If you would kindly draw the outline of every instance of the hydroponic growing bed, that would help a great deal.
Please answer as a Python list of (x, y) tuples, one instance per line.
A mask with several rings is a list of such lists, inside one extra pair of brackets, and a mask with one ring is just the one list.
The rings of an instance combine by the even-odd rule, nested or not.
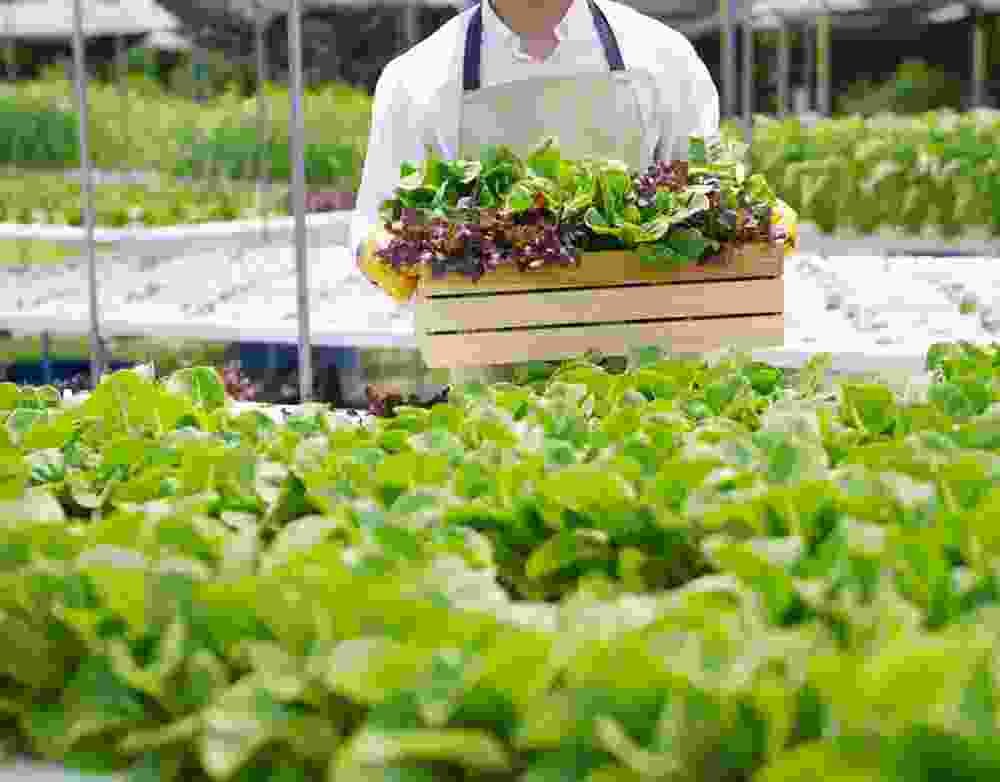
[(0, 624), (1, 725), (7, 749), (94, 773), (131, 769), (133, 779), (655, 780), (884, 780), (995, 779), (1000, 769), (997, 735), (997, 550), (1000, 350), (946, 343), (928, 354), (928, 373), (897, 380), (845, 380), (831, 386), (820, 355), (795, 375), (734, 355), (709, 363), (638, 351), (624, 374), (581, 360), (517, 385), (467, 386), (433, 409), (397, 408), (394, 417), (354, 424), (310, 405), (292, 412), (229, 402), (213, 369), (188, 370), (159, 382), (132, 370), (112, 374), (85, 402), (63, 402), (49, 391), (0, 385)]

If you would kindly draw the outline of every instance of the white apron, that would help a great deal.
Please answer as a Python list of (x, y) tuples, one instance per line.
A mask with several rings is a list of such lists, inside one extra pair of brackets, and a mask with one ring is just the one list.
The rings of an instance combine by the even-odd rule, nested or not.
[[(609, 66), (609, 72), (583, 73), (571, 77), (533, 78), (483, 88), (481, 84), (482, 6), (476, 8), (468, 26), (463, 67), (463, 95), (459, 133), (459, 158), (478, 159), (482, 148), (489, 145), (506, 145), (519, 155), (526, 155), (547, 137), (554, 137), (563, 156), (570, 159), (593, 157), (622, 161), (634, 170), (645, 170), (658, 156), (658, 149), (644, 149), (646, 133), (656, 101), (656, 87), (652, 75), (644, 71), (626, 70), (617, 39), (603, 12), (593, 0), (589, 0), (590, 11)], [(470, 381), (495, 382), (511, 379), (512, 367), (498, 367), (452, 370), (452, 382), (457, 383)]]

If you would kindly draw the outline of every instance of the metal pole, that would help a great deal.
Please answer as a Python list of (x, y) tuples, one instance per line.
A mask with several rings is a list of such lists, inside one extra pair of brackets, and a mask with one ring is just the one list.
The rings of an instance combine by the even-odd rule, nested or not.
[(410, 1), (402, 8), (403, 20), (403, 44), (402, 49), (408, 49), (414, 46), (420, 40), (419, 17), (419, 9), (415, 2)]
[(301, 0), (292, 0), (288, 21), (288, 33), (291, 83), (290, 88), (291, 109), (289, 134), (292, 157), (292, 183), (291, 194), (294, 217), (297, 284), (300, 402), (311, 401), (313, 388), (311, 354), (307, 243), (305, 207), (304, 119), (302, 101), (303, 78), (302, 69)]
[(41, 335), (41, 351), (42, 355), (41, 359), (42, 381), (43, 385), (52, 385), (53, 381), (53, 375), (51, 359), (51, 344), (50, 333), (44, 330)]
[(735, 116), (737, 111), (736, 90), (736, 32), (733, 22), (733, 13), (732, 4), (734, 0), (720, 0), (720, 14), (722, 38), (721, 43), (722, 78), (723, 96), (723, 114), (727, 117)]
[(753, 136), (753, 127), (755, 74), (754, 27), (750, 9), (748, 5), (745, 10), (742, 29), (743, 40), (742, 106), (745, 140), (748, 145), (752, 144)]
[[(4, 47), (5, 55), (5, 67), (6, 77), (9, 82), (13, 82), (16, 76), (15, 53), (15, 45), (13, 39), (8, 38), (5, 43)], [(9, 24), (9, 17), (6, 22)]]
[(806, 22), (803, 30), (805, 41), (806, 64), (805, 73), (805, 82), (804, 86), (807, 99), (806, 111), (811, 112), (816, 108), (815, 91), (816, 61), (816, 27), (811, 20)]
[(790, 102), (790, 32), (787, 23), (784, 18), (779, 18), (778, 77), (778, 112), (780, 117), (785, 117), (789, 114)]
[(973, 40), (972, 45), (972, 108), (984, 107), (986, 103), (986, 83), (988, 66), (987, 57), (987, 39), (986, 18), (980, 6), (974, 6), (971, 10), (971, 19)]
[(127, 77), (128, 71), (123, 36), (115, 36), (115, 79), (120, 108), (120, 120), (121, 124), (119, 138), (123, 140), (128, 139), (128, 121), (129, 115), (127, 99)]
[(817, 21), (817, 84), (819, 112), (823, 117), (829, 117), (832, 112), (831, 87), (831, 60), (832, 56), (831, 47), (831, 16), (824, 14)]
[(78, 126), (82, 182), (83, 213), (86, 241), (85, 241), (88, 266), (91, 366), (91, 385), (95, 390), (103, 371), (102, 360), (97, 279), (96, 270), (94, 187), (89, 150), (89, 120), (85, 47), (82, 0), (73, 0), (73, 16), (74, 26), (72, 39), (74, 62), (74, 77), (78, 107)]
[[(200, 42), (204, 40), (210, 28), (202, 28), (192, 47), (192, 77), (194, 84), (194, 102), (200, 106), (204, 105), (208, 99), (205, 83), (208, 67), (206, 53)], [(197, 164), (194, 173), (197, 180), (195, 186), (202, 189), (207, 188), (210, 180), (214, 179), (216, 167), (213, 161), (201, 159), (201, 162)], [(205, 129), (200, 126), (196, 130), (196, 143), (204, 143), (207, 136)]]
[(120, 97), (124, 98), (126, 93), (127, 84), (125, 82), (127, 75), (127, 69), (126, 52), (122, 36), (115, 36), (114, 42), (115, 46), (115, 77), (116, 85)]
[(267, 54), (265, 44), (264, 29), (266, 20), (265, 11), (259, 4), (255, 4), (255, 50), (257, 85), (258, 163), (257, 199), (258, 203), (258, 213), (263, 225), (262, 231), (266, 234), (267, 196), (269, 189), (266, 184), (270, 173), (270, 131), (266, 87), (268, 75), (267, 68)]
[(12, 4), (8, 3), (5, 7), (4, 20), (4, 25), (6, 34), (4, 46), (5, 56), (5, 65), (6, 77), (9, 82), (13, 82), (16, 75), (16, 67), (15, 62), (16, 56), (15, 41), (10, 35)]

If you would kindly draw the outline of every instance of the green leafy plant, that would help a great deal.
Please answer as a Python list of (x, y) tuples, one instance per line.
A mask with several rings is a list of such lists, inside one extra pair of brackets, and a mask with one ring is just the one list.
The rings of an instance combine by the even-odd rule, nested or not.
[(74, 113), (49, 109), (35, 109), (21, 105), (14, 99), (0, 96), (0, 164), (7, 165), (23, 163), (42, 166), (64, 166), (77, 164), (79, 160), (79, 145), (77, 135), (77, 119)]
[[(254, 218), (258, 215), (257, 196), (253, 188), (222, 180), (211, 190), (179, 182), (168, 176), (163, 176), (142, 185), (108, 184), (102, 183), (95, 188), (95, 205), (97, 225), (104, 227), (118, 228), (132, 225), (163, 226)], [(83, 222), (81, 185), (56, 174), (36, 173), (26, 177), (0, 175), (0, 221), (26, 224), (41, 223), (81, 226)], [(287, 214), (287, 187), (275, 186), (270, 193), (271, 200), (265, 207), (269, 216)]]
[(61, 400), (56, 390), (0, 384), (0, 674), (0, 732), (10, 748), (82, 771), (159, 780), (653, 780), (783, 782), (811, 777), (835, 780), (992, 780), (1000, 771), (997, 728), (998, 569), (1000, 348), (947, 343), (929, 351), (926, 378), (830, 382), (820, 355), (795, 376), (735, 354), (708, 361), (673, 358), (655, 349), (638, 350), (620, 372), (583, 358), (531, 375), (531, 385), (464, 386), (432, 409), (397, 407), (395, 417), (348, 426), (315, 404), (286, 415), (264, 405), (234, 405), (216, 372), (192, 367), (161, 380), (134, 370), (113, 373), (89, 397)]
[(950, 108), (956, 110), (961, 107), (963, 88), (961, 80), (943, 70), (931, 67), (921, 60), (907, 60), (899, 65), (893, 77), (882, 83), (874, 84), (866, 80), (850, 85), (839, 100), (840, 113), (870, 116), (884, 113), (907, 114), (920, 114), (930, 111)]
[(988, 111), (960, 114), (946, 110), (914, 116), (880, 115), (866, 119), (859, 117), (825, 119), (808, 129), (797, 120), (758, 120), (752, 152), (754, 168), (768, 178), (804, 220), (812, 221), (826, 233), (847, 229), (867, 234), (886, 228), (917, 235), (930, 231), (949, 238), (976, 230), (1000, 234), (1000, 118)]
[[(249, 179), (258, 171), (266, 171), (268, 177), (277, 181), (291, 181), (291, 160), (288, 142), (261, 143), (258, 129), (253, 127), (219, 127), (210, 132), (204, 140), (199, 141), (193, 131), (184, 134), (181, 144), (186, 151), (174, 173), (182, 177), (194, 177), (204, 171), (212, 171), (232, 179)], [(350, 144), (322, 144), (312, 143), (304, 146), (306, 182), (321, 184), (338, 183), (355, 178), (354, 151)]]
[[(259, 141), (268, 149), (273, 178), (286, 177), (290, 102), (287, 89), (277, 84), (265, 83), (260, 95), (246, 99), (235, 83), (201, 103), (166, 89), (159, 81), (134, 72), (124, 80), (124, 92), (118, 85), (93, 81), (88, 86), (91, 154), (94, 164), (100, 169), (155, 171), (170, 175), (211, 153), (218, 157), (216, 170), (194, 171), (197, 176), (210, 176), (225, 170), (232, 176), (255, 177), (256, 170), (244, 162), (253, 158), (248, 145)], [(308, 158), (311, 177), (318, 182), (335, 182), (352, 191), (359, 186), (371, 117), (371, 98), (364, 92), (340, 83), (305, 92), (303, 106), (307, 142), (312, 150)], [(52, 139), (41, 146), (64, 149), (60, 127), (65, 126), (75, 145), (76, 125), (73, 87), (59, 70), (51, 70), (40, 80), (15, 83), (4, 105), (16, 106), (7, 122), (16, 122), (15, 133), (2, 135), (0, 149), (39, 149), (38, 139)], [(1, 161), (22, 167), (76, 164), (67, 152), (37, 160), (24, 151)], [(36, 121), (28, 117), (43, 117), (53, 129), (39, 137)], [(267, 122), (258, 130), (262, 108)]]
[(746, 149), (723, 141), (708, 146), (702, 139), (691, 139), (691, 161), (657, 162), (644, 172), (632, 172), (620, 161), (592, 159), (570, 160), (562, 157), (555, 139), (547, 139), (522, 159), (507, 148), (485, 148), (477, 160), (444, 161), (432, 156), (419, 167), (409, 162), (401, 166), (400, 181), (392, 197), (381, 205), (381, 216), (392, 238), (377, 253), (379, 260), (403, 276), (423, 265), (436, 275), (456, 272), (475, 279), (502, 265), (515, 265), (522, 271), (545, 265), (570, 265), (583, 253), (615, 249), (635, 250), (646, 263), (663, 266), (687, 265), (719, 251), (723, 245), (750, 242), (772, 243), (782, 249), (795, 239), (775, 217), (781, 204), (761, 174), (749, 175), (742, 161)]

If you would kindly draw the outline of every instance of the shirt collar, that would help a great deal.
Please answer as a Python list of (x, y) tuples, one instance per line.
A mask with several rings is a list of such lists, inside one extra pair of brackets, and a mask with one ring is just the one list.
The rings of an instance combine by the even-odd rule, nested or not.
[[(567, 40), (575, 42), (592, 40), (594, 26), (591, 12), (586, 0), (574, 0), (567, 12), (554, 31), (557, 41), (561, 43)], [(484, 0), (481, 4), (482, 10), (484, 31), (488, 36), (497, 38), (519, 51), (521, 50), (521, 38), (505, 24), (494, 10), (492, 0)]]

